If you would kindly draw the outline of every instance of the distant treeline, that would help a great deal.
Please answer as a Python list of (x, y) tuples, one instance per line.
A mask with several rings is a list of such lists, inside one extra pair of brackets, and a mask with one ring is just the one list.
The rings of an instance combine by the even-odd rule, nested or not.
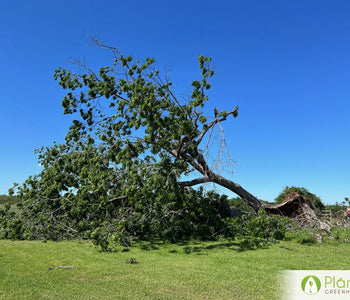
[(15, 204), (17, 202), (17, 198), (15, 196), (1, 195), (0, 196), (0, 204), (7, 204), (5, 203)]

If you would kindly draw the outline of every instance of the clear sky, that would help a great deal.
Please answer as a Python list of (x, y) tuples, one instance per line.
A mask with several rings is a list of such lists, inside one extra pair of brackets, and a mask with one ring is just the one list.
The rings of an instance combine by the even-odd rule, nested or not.
[(240, 106), (240, 117), (224, 122), (227, 142), (233, 157), (237, 162), (232, 175), (224, 171), (224, 175), (229, 176), (259, 198), (271, 201), (280, 193), (284, 186), (302, 186), (321, 197), (325, 203), (335, 203), (350, 195), (350, 100), (350, 1), (290, 0), (226, 0), (207, 1), (187, 0), (168, 1), (148, 0), (122, 1), (89, 0), (31, 1), (0, 1), (0, 108), (1, 143), (0, 152), (0, 194), (5, 194), (14, 182), (23, 182), (27, 177), (40, 171), (33, 149), (52, 145), (53, 141), (62, 142), (72, 119), (62, 114), (61, 101), (64, 93), (53, 79), (54, 68), (62, 66), (71, 58), (85, 58), (91, 66), (103, 66), (111, 63), (105, 53), (88, 45), (87, 35), (94, 32), (106, 43), (119, 47), (123, 52), (141, 58), (156, 57), (158, 68), (169, 74), (179, 95), (189, 94), (191, 81), (199, 78), (197, 55), (211, 56), (215, 64), (215, 72), (210, 93), (209, 116), (216, 105), (221, 110), (230, 110), (236, 105)]

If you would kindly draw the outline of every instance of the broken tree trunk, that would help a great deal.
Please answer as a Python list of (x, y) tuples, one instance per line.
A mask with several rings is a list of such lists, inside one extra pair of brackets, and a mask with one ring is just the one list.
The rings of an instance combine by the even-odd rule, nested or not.
[(306, 214), (311, 218), (316, 218), (316, 214), (314, 210), (313, 210), (305, 199), (296, 192), (292, 192), (286, 197), (284, 202), (276, 205), (270, 206), (265, 206), (264, 208), (266, 212), (272, 215), (278, 215), (285, 216), (291, 218), (293, 218), (301, 215)]
[(265, 211), (270, 215), (278, 215), (291, 218), (300, 225), (309, 227), (318, 228), (327, 232), (330, 230), (330, 225), (324, 221), (319, 218), (317, 210), (311, 207), (307, 200), (296, 192), (292, 192), (286, 197), (284, 202), (277, 205), (271, 206), (264, 206)]

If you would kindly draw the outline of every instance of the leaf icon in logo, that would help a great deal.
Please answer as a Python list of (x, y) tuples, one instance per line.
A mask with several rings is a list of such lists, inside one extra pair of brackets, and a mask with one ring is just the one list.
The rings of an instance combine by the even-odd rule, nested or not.
[(310, 291), (309, 289), (311, 295), (312, 291), (312, 287), (314, 282), (313, 282), (310, 278), (308, 282), (310, 286)]
[(321, 287), (321, 282), (318, 277), (317, 277), (313, 275), (309, 275), (305, 277), (304, 278), (301, 283), (301, 287), (304, 292), (305, 293), (309, 295), (313, 295), (319, 292), (319, 291)]

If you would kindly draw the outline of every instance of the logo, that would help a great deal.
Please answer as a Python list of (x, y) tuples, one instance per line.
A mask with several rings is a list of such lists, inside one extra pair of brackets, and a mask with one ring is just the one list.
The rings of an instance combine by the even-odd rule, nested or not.
[(313, 275), (309, 275), (305, 277), (304, 277), (301, 283), (301, 287), (304, 293), (310, 295), (314, 295), (318, 293), (321, 287), (321, 282), (319, 278)]

